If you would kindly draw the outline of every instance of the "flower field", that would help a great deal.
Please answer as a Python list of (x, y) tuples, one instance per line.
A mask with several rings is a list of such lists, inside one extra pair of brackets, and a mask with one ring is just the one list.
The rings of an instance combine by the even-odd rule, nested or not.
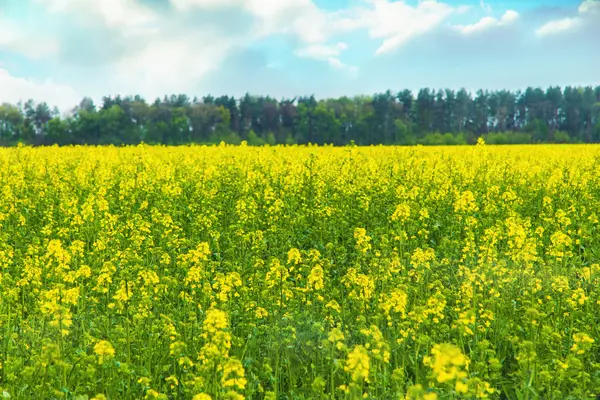
[(0, 154), (0, 398), (21, 399), (425, 399), (587, 399), (600, 394), (600, 146), (489, 146), (481, 143), (470, 147), (250, 147), (246, 146), (2, 148)]

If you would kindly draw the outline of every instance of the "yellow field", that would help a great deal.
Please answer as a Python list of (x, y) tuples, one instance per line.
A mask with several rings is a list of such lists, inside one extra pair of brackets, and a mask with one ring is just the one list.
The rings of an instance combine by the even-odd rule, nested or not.
[(482, 145), (450, 148), (346, 147), (240, 147), (20, 148), (0, 150), (0, 398), (23, 399), (317, 399), (321, 398), (422, 399), (583, 399), (600, 393), (600, 231), (600, 146), (527, 146), (493, 147)]

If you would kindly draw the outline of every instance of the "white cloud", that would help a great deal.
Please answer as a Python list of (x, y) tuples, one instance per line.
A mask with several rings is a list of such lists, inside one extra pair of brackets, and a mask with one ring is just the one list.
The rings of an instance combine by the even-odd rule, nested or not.
[(474, 24), (455, 27), (465, 34), (469, 34), (480, 31), (486, 30), (493, 27), (497, 26), (499, 22), (496, 18), (492, 17), (485, 17), (481, 19), (481, 20)]
[(576, 26), (580, 23), (580, 18), (563, 18), (565, 19), (551, 21), (545, 24), (536, 30), (536, 34), (541, 37), (556, 34), (565, 31), (569, 30)]
[(257, 19), (255, 33), (256, 37), (278, 34), (292, 34), (305, 43), (314, 44), (323, 44), (334, 35), (365, 28), (372, 39), (384, 39), (376, 54), (381, 54), (393, 51), (415, 37), (423, 34), (433, 29), (452, 14), (460, 14), (469, 10), (468, 6), (453, 7), (445, 3), (434, 0), (423, 0), (413, 7), (402, 0), (362, 0), (363, 5), (351, 7), (342, 11), (328, 12), (317, 7), (312, 0), (169, 0), (178, 10), (185, 11), (195, 7), (209, 9), (239, 7), (247, 11)]
[(348, 48), (347, 43), (340, 42), (333, 46), (330, 46), (322, 44), (317, 44), (298, 49), (293, 53), (299, 57), (310, 58), (325, 61), (334, 69), (346, 69), (355, 72), (357, 71), (356, 67), (350, 66), (342, 62), (339, 58), (342, 52)]
[(325, 41), (333, 31), (336, 31), (339, 27), (333, 14), (329, 14), (316, 6), (312, 0), (170, 0), (177, 10), (184, 12), (194, 8), (209, 10), (239, 8), (244, 10), (255, 18), (255, 28), (253, 34), (256, 38), (278, 33), (283, 34), (291, 34), (296, 36), (305, 43), (316, 43)]
[(133, 28), (156, 20), (157, 16), (152, 10), (140, 4), (135, 0), (99, 0), (95, 1), (85, 0), (35, 0), (36, 3), (42, 5), (51, 13), (59, 13), (70, 12), (82, 15), (98, 16), (103, 19), (107, 26), (113, 28)]
[(58, 44), (56, 40), (42, 35), (36, 30), (25, 29), (24, 24), (19, 24), (11, 20), (4, 18), (0, 14), (0, 50), (5, 49), (21, 54), (31, 59), (39, 59), (45, 56), (56, 53), (58, 49)]
[(471, 10), (473, 8), (469, 5), (460, 5), (455, 9), (455, 13), (458, 15), (464, 14)]
[(447, 4), (431, 0), (422, 1), (413, 7), (403, 1), (391, 2), (387, 0), (366, 0), (372, 5), (372, 9), (363, 9), (358, 12), (358, 25), (367, 28), (371, 38), (382, 38), (383, 42), (376, 52), (377, 55), (391, 52), (406, 43), (411, 39), (421, 35), (433, 29), (457, 10)]
[(327, 59), (331, 57), (338, 56), (348, 47), (346, 43), (340, 42), (333, 46), (329, 46), (320, 44), (314, 45), (309, 46), (295, 51), (295, 55), (302, 57), (306, 57), (318, 59)]
[(226, 8), (239, 5), (241, 2), (238, 0), (170, 0), (171, 4), (172, 4), (178, 9), (182, 11), (187, 11), (195, 7), (204, 8)]
[(462, 33), (466, 35), (472, 34), (494, 28), (496, 28), (508, 25), (514, 22), (519, 18), (519, 14), (515, 11), (511, 10), (507, 10), (500, 19), (492, 17), (484, 17), (476, 23), (468, 25), (455, 25), (454, 28), (458, 30)]
[(218, 69), (236, 42), (229, 38), (219, 38), (206, 32), (180, 37), (167, 36), (163, 38), (157, 35), (149, 40), (144, 48), (118, 61), (114, 66), (114, 71), (111, 84), (115, 89), (128, 94), (139, 93), (149, 98), (162, 96), (166, 93), (185, 93), (211, 71)]
[[(219, 71), (224, 61), (237, 49), (243, 49), (257, 40), (272, 35), (287, 35), (293, 37), (296, 57), (310, 58), (326, 62), (331, 68), (357, 72), (356, 68), (343, 63), (343, 54), (347, 47), (345, 43), (333, 44), (340, 34), (360, 30), (379, 43), (375, 55), (390, 53), (414, 39), (434, 30), (454, 16), (469, 11), (469, 6), (452, 6), (448, 0), (354, 0), (353, 5), (343, 10), (332, 12), (320, 8), (311, 0), (168, 0), (174, 8), (167, 13), (161, 13), (137, 0), (29, 0), (51, 14), (49, 18), (63, 14), (84, 26), (87, 21), (106, 26), (116, 33), (112, 36), (122, 47), (112, 59), (94, 65), (105, 80), (90, 83), (88, 88), (99, 89), (107, 94), (117, 92), (124, 94), (138, 93), (148, 97), (161, 96), (166, 93), (191, 91), (213, 71)], [(21, 39), (16, 20), (9, 31), (0, 19), (0, 47), (17, 48), (39, 57), (57, 51), (58, 45), (50, 36), (37, 35), (37, 41)], [(470, 25), (454, 26), (459, 32), (470, 34), (511, 24), (519, 18), (518, 12), (510, 10), (498, 18), (487, 16)], [(246, 17), (241, 26), (248, 22), (249, 28), (243, 32), (218, 27), (218, 22), (205, 18), (207, 22), (190, 25), (190, 20), (205, 11), (209, 15), (226, 15), (230, 11)], [(578, 9), (582, 16), (600, 10), (599, 1), (585, 0)], [(558, 29), (566, 23), (556, 20), (553, 25), (540, 28), (541, 33)], [(491, 1), (481, 0), (480, 5), (484, 12), (491, 12)], [(85, 28), (79, 28), (82, 35), (81, 41), (85, 42)], [(186, 21), (184, 27), (177, 24), (182, 21)], [(134, 35), (136, 40), (127, 40)]]
[(600, 13), (600, 1), (596, 0), (583, 0), (581, 4), (578, 9), (579, 13), (585, 14), (586, 13)]
[(423, 34), (434, 28), (453, 13), (464, 13), (468, 7), (452, 7), (447, 4), (433, 0), (423, 0), (413, 7), (402, 0), (362, 0), (364, 4), (336, 12), (325, 11), (316, 6), (313, 0), (169, 0), (178, 12), (172, 18), (197, 10), (210, 12), (217, 10), (244, 10), (251, 19), (252, 29), (241, 36), (226, 31), (215, 33), (203, 25), (191, 26), (185, 33), (173, 28), (174, 21), (142, 5), (136, 0), (33, 0), (51, 13), (70, 13), (76, 18), (100, 20), (123, 37), (136, 36), (136, 41), (124, 42), (124, 46), (133, 46), (127, 55), (119, 58), (110, 67), (110, 77), (104, 88), (112, 87), (153, 97), (162, 93), (188, 90), (212, 71), (217, 70), (233, 49), (242, 47), (265, 36), (280, 34), (293, 36), (306, 45), (296, 50), (295, 55), (326, 61), (333, 69), (343, 69), (356, 72), (356, 68), (343, 63), (339, 57), (344, 48), (326, 45), (329, 39), (339, 34), (365, 28), (372, 39), (383, 39), (375, 54), (391, 52), (415, 37)]
[(564, 18), (562, 19), (549, 21), (536, 30), (536, 36), (543, 37), (553, 35), (572, 30), (592, 20), (591, 23), (596, 24), (596, 14), (600, 14), (600, 1), (596, 0), (583, 0), (578, 9), (578, 15), (573, 17)]
[(507, 10), (503, 16), (501, 17), (501, 21), (499, 21), (503, 24), (507, 24), (516, 21), (519, 17), (519, 13), (513, 10)]
[(308, 46), (295, 50), (294, 54), (299, 57), (311, 58), (326, 61), (333, 69), (343, 69), (356, 72), (356, 68), (345, 64), (338, 57), (345, 48), (345, 44), (339, 44), (335, 46), (329, 46), (325, 44), (329, 38), (337, 34), (354, 30), (362, 26), (362, 22), (345, 12), (327, 12), (317, 7), (312, 0), (171, 0), (172, 4), (179, 10), (183, 12), (196, 8), (208, 10), (225, 9), (236, 7), (243, 9), (255, 19), (253, 29), (249, 36), (243, 39), (250, 41), (267, 36), (278, 34), (291, 35)]
[[(137, 41), (135, 50), (117, 60), (111, 67), (112, 72), (110, 80), (104, 89), (127, 94), (139, 93), (149, 98), (161, 96), (165, 93), (186, 92), (200, 84), (208, 74), (219, 69), (226, 58), (236, 49), (242, 48), (263, 37), (275, 34), (287, 34), (295, 36), (302, 42), (308, 44), (309, 52), (318, 51), (331, 34), (348, 28), (346, 21), (320, 9), (310, 0), (169, 0), (178, 12), (169, 19), (160, 15), (153, 19), (141, 19), (142, 22), (152, 21), (154, 30), (145, 31), (146, 35)], [(218, 28), (215, 24), (199, 24), (186, 30), (176, 29), (177, 18), (196, 9), (207, 12), (237, 10), (246, 11), (251, 22), (251, 29), (242, 34)], [(353, 70), (353, 68), (344, 64), (334, 55), (318, 58), (327, 62), (333, 68)], [(82, 4), (85, 0), (61, 0), (72, 3)], [(317, 58), (318, 54), (307, 54), (302, 56)], [(60, 0), (37, 0), (48, 2)], [(99, 15), (98, 9), (94, 14)]]
[(0, 86), (3, 90), (0, 90), (0, 103), (6, 102), (14, 104), (20, 101), (26, 101), (31, 98), (37, 102), (46, 101), (51, 107), (56, 106), (63, 110), (71, 108), (77, 104), (81, 99), (74, 89), (68, 86), (56, 83), (50, 80), (43, 82), (36, 82), (32, 80), (13, 76), (6, 69), (0, 69)]
[(492, 12), (492, 8), (491, 5), (487, 4), (486, 4), (484, 0), (480, 0), (480, 6), (485, 12), (490, 13)]
[[(182, 31), (177, 23), (178, 16), (167, 17), (158, 13), (134, 0), (34, 0), (51, 13), (67, 13), (80, 21), (101, 21), (117, 35), (125, 39), (122, 44), (127, 50), (115, 59), (107, 60), (103, 66), (105, 77), (101, 84), (91, 82), (85, 86), (93, 87), (94, 95), (123, 94), (140, 94), (148, 98), (159, 97), (166, 93), (187, 92), (208, 73), (218, 68), (233, 47), (249, 41), (252, 38), (241, 38), (219, 32), (215, 24), (201, 24)], [(209, 0), (202, 0), (207, 7), (218, 6), (228, 2), (233, 5), (234, 1), (224, 0), (211, 4)]]

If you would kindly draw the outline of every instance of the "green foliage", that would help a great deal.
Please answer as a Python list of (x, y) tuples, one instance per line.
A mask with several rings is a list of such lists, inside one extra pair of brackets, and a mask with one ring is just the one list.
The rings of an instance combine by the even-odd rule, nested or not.
[(561, 131), (557, 131), (553, 133), (553, 142), (556, 143), (568, 143), (572, 142), (572, 140), (567, 132)]
[(394, 119), (393, 142), (395, 144), (414, 144), (415, 139), (410, 130), (407, 124), (401, 119)]
[(484, 139), (487, 144), (522, 144), (531, 143), (533, 139), (531, 133), (515, 132), (500, 132), (496, 133), (490, 133), (483, 135)]
[(420, 144), (427, 145), (438, 145), (436, 146), (445, 145), (463, 145), (467, 144), (464, 134), (460, 133), (455, 135), (451, 133), (442, 134), (438, 132), (426, 134), (424, 138), (419, 141)]
[(247, 141), (249, 145), (254, 146), (260, 146), (265, 144), (265, 142), (261, 137), (260, 139), (252, 129), (248, 134)]
[(550, 131), (549, 127), (546, 122), (545, 122), (540, 119), (535, 119), (527, 124), (524, 128), (523, 131), (530, 134), (534, 142), (546, 142), (550, 137)]
[(283, 142), (287, 145), (293, 145), (298, 144), (291, 133), (288, 133), (285, 139), (285, 142)]
[(277, 144), (275, 136), (273, 132), (268, 132), (264, 140), (266, 144), (273, 145)]
[(66, 122), (58, 118), (54, 118), (48, 122), (48, 130), (46, 140), (50, 143), (55, 143), (60, 145), (64, 145), (70, 143), (70, 133)]
[(242, 140), (238, 134), (234, 132), (230, 131), (227, 131), (220, 134), (216, 134), (211, 137), (211, 142), (216, 144), (217, 143), (224, 142), (228, 144), (237, 145), (241, 144)]
[(174, 145), (196, 143), (206, 144), (235, 143), (247, 140), (249, 145), (258, 146), (265, 144), (323, 144), (344, 145), (353, 139), (357, 145), (391, 144), (406, 145), (446, 145), (473, 144), (477, 137), (488, 137), (489, 144), (540, 143), (600, 143), (600, 87), (589, 87), (528, 88), (523, 92), (477, 90), (473, 95), (465, 90), (435, 90), (427, 87), (414, 94), (410, 91), (377, 93), (371, 96), (346, 97), (317, 100), (314, 96), (277, 100), (267, 96), (246, 95), (239, 99), (228, 96), (195, 98), (191, 99), (184, 95), (166, 96), (149, 105), (142, 97), (105, 97), (99, 107), (90, 98), (84, 98), (70, 114), (62, 117), (45, 103), (36, 104), (32, 101), (17, 105), (0, 104), (0, 145), (9, 146), (21, 141), (35, 145), (104, 144), (136, 144), (141, 142)]

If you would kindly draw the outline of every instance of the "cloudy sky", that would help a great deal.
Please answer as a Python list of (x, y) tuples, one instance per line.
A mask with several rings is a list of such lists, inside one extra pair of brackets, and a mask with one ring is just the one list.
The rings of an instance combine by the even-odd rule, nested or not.
[(451, 88), (517, 89), (532, 86), (600, 84), (600, 0), (404, 0), (0, 0), (0, 103), (32, 98), (66, 109), (76, 104), (84, 94), (97, 99), (110, 94), (140, 94), (151, 100), (164, 94), (215, 95), (269, 94), (276, 97), (310, 94), (320, 97), (374, 93), (388, 89)]

